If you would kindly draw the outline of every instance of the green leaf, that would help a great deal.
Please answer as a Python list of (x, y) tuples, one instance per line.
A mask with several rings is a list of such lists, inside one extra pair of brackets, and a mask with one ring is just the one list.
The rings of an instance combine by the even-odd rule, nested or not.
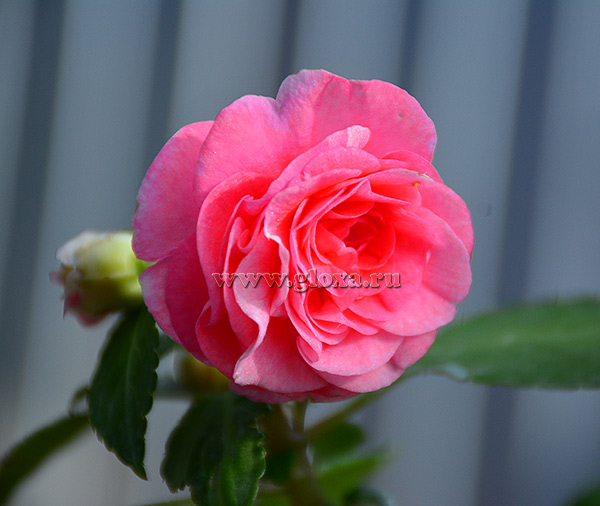
[(585, 493), (585, 494), (581, 496), (572, 503), (572, 506), (600, 506), (600, 484), (598, 487)]
[(258, 482), (265, 472), (265, 450), (262, 444), (263, 436), (256, 427), (258, 418), (269, 411), (267, 406), (227, 392), (216, 396), (200, 399), (189, 409), (171, 435), (166, 446), (166, 454), (161, 470), (162, 475), (172, 492), (189, 486), (194, 502), (203, 506), (249, 506), (253, 504), (258, 492)]
[(63, 418), (41, 429), (29, 436), (22, 442), (10, 450), (0, 463), (0, 504), (5, 504), (11, 494), (18, 485), (41, 465), (45, 459), (75, 439), (90, 424), (87, 415), (78, 415)]
[(184, 349), (171, 338), (163, 333), (159, 333), (159, 344), (157, 350), (159, 357), (163, 357), (174, 351), (180, 349), (178, 350)]
[(152, 395), (156, 386), (157, 378), (156, 370), (159, 360), (156, 350), (158, 346), (158, 332), (153, 319), (144, 306), (124, 314), (110, 335), (91, 384), (88, 399), (91, 425), (107, 448), (112, 451), (141, 478), (147, 479), (143, 463), (145, 452), (145, 434), (147, 426), (146, 416), (152, 407)]
[(292, 506), (292, 504), (283, 492), (275, 494), (264, 497), (259, 497), (256, 503), (257, 506)]
[(84, 385), (76, 390), (71, 399), (69, 403), (68, 412), (71, 416), (83, 413), (87, 413), (87, 398), (89, 391), (89, 385)]
[(390, 506), (390, 502), (382, 495), (378, 492), (367, 488), (358, 488), (346, 496), (344, 500), (343, 506)]
[(290, 448), (271, 456), (267, 451), (266, 460), (266, 468), (265, 477), (274, 482), (279, 484), (283, 484), (288, 481), (295, 463), (295, 459), (296, 455), (294, 449)]
[(444, 374), (456, 380), (506, 387), (528, 387), (561, 389), (600, 388), (600, 301), (586, 299), (566, 302), (555, 302), (524, 306), (497, 312), (465, 321), (442, 332), (424, 358), (407, 370), (407, 375), (428, 372)]
[(341, 503), (346, 496), (361, 486), (365, 479), (370, 475), (381, 465), (388, 459), (387, 454), (380, 452), (375, 452), (366, 455), (349, 459), (339, 460), (333, 465), (318, 474), (318, 480), (326, 500), (333, 503)]
[(257, 506), (292, 506), (292, 504), (288, 498), (287, 498), (283, 492), (271, 495), (263, 498), (259, 497), (256, 503)]
[(344, 422), (338, 424), (330, 427), (326, 430), (310, 441), (312, 447), (314, 451), (315, 461), (320, 465), (324, 466), (331, 462), (352, 451), (364, 440), (364, 435), (362, 429), (356, 425)]

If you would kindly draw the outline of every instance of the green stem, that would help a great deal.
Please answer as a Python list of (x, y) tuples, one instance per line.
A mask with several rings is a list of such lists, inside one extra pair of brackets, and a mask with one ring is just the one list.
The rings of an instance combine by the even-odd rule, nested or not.
[(358, 411), (368, 404), (373, 402), (386, 393), (387, 388), (385, 388), (374, 392), (362, 394), (339, 411), (330, 417), (323, 420), (305, 432), (307, 438), (310, 440), (322, 434), (346, 419), (352, 414)]
[(169, 377), (158, 377), (157, 386), (153, 395), (155, 399), (168, 400), (194, 400), (194, 393), (183, 387), (178, 383), (174, 381)]
[(315, 475), (313, 467), (307, 455), (308, 445), (308, 441), (305, 430), (305, 418), (308, 402), (295, 402), (293, 406), (292, 431), (297, 435), (295, 449), (295, 461), (296, 465), (294, 474), (286, 487), (288, 491), (288, 495), (295, 506), (324, 506), (325, 502), (317, 479)]
[(289, 479), (282, 485), (288, 498), (294, 506), (322, 506), (326, 504), (312, 465), (307, 454), (308, 442), (305, 432), (304, 423), (307, 403), (293, 403), (291, 416), (289, 421), (280, 405), (274, 406), (270, 415), (262, 419), (261, 425), (267, 436), (267, 452), (276, 455), (285, 451), (294, 451), (294, 465)]

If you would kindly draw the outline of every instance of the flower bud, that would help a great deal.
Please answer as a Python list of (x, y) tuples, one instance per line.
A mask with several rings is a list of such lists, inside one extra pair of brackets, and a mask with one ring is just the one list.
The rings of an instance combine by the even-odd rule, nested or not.
[(90, 325), (97, 322), (109, 314), (131, 308), (143, 303), (141, 289), (138, 279), (139, 275), (149, 264), (136, 258), (131, 246), (132, 233), (127, 231), (108, 232), (84, 231), (59, 248), (56, 255), (61, 264), (60, 268), (50, 274), (51, 281), (64, 288), (64, 313), (74, 313), (82, 325)]
[(175, 375), (178, 382), (191, 391), (203, 394), (220, 393), (228, 390), (229, 386), (229, 379), (222, 374), (215, 368), (199, 361), (190, 354), (185, 353), (175, 361)]

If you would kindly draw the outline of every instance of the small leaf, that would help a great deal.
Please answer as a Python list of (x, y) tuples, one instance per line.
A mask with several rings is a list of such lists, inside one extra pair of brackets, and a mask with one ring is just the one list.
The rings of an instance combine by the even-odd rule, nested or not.
[(0, 463), (0, 504), (5, 504), (11, 494), (18, 485), (33, 472), (51, 455), (72, 441), (90, 424), (87, 415), (78, 415), (63, 418), (41, 429), (29, 436), (22, 442), (10, 450)]
[(362, 429), (355, 425), (346, 422), (342, 422), (334, 426), (331, 426), (328, 430), (320, 434), (312, 440), (310, 442), (314, 451), (315, 461), (320, 465), (325, 465), (346, 454), (355, 449), (364, 439), (364, 435)]
[(470, 381), (494, 386), (552, 388), (559, 389), (600, 388), (600, 301), (587, 299), (565, 302), (557, 302), (523, 306), (490, 314), (465, 321), (442, 332), (424, 358), (407, 370), (407, 376), (425, 372), (441, 373), (461, 381)]
[(334, 503), (341, 503), (347, 495), (361, 486), (365, 479), (387, 460), (387, 455), (382, 452), (375, 452), (363, 456), (337, 461), (336, 464), (319, 473), (318, 480), (327, 501)]
[(221, 395), (200, 399), (189, 409), (171, 435), (166, 445), (166, 454), (161, 470), (162, 475), (172, 492), (189, 486), (195, 503), (204, 506), (249, 506), (253, 504), (258, 491), (258, 482), (265, 472), (265, 450), (262, 444), (263, 436), (256, 428), (258, 418), (268, 411), (268, 406), (226, 392)]
[(144, 307), (127, 313), (122, 317), (110, 335), (91, 384), (88, 397), (91, 425), (107, 448), (112, 451), (141, 478), (147, 479), (143, 463), (145, 452), (145, 434), (147, 426), (146, 416), (152, 407), (152, 395), (156, 386), (157, 378), (156, 369), (159, 360), (156, 351), (158, 344), (158, 333), (153, 318)]

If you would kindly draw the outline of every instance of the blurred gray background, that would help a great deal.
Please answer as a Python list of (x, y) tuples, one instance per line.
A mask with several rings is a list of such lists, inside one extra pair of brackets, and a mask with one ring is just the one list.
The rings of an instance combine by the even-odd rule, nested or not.
[[(469, 315), (519, 301), (600, 293), (600, 1), (509, 0), (417, 0), (91, 1), (1, 0), (0, 13), (0, 452), (35, 428), (64, 413), (73, 390), (90, 378), (107, 326), (83, 331), (71, 317), (63, 320), (60, 292), (48, 279), (57, 247), (84, 229), (129, 229), (139, 183), (153, 158), (170, 135), (186, 123), (213, 118), (220, 109), (245, 93), (274, 96), (284, 76), (301, 68), (324, 68), (348, 78), (389, 80), (405, 88), (418, 99), (437, 126), (439, 141), (434, 163), (444, 180), (465, 199), (472, 212), (476, 235), (473, 288), (459, 314)], [(511, 391), (460, 384), (441, 378), (430, 377), (408, 381), (370, 409), (366, 416), (373, 443), (394, 447), (397, 457), (375, 481), (398, 505), (419, 506), (531, 505), (558, 506), (600, 477), (600, 392)], [(170, 497), (158, 473), (165, 436), (183, 411), (184, 404), (160, 402), (149, 419), (148, 483), (140, 482), (90, 435), (49, 465), (14, 498), (12, 505), (137, 505)]]

